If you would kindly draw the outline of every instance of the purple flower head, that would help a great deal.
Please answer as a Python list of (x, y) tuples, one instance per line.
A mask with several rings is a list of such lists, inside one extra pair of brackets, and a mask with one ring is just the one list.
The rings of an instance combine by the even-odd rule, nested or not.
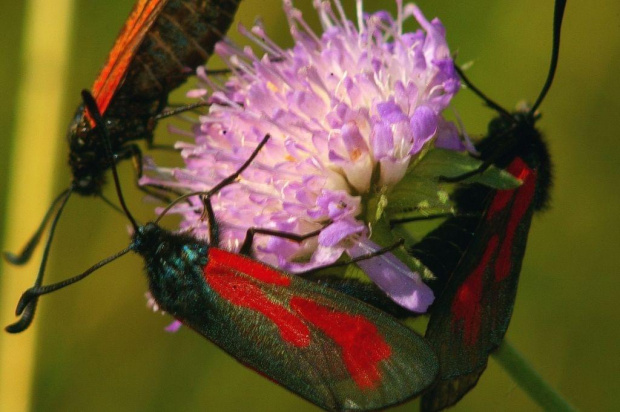
[[(453, 67), (443, 27), (437, 19), (428, 22), (416, 6), (398, 3), (398, 15), (395, 19), (385, 12), (364, 14), (358, 0), (358, 22), (346, 20), (339, 0), (314, 2), (323, 28), (323, 35), (313, 32), (289, 0), (283, 1), (295, 47), (283, 50), (258, 26), (241, 32), (264, 50), (264, 57), (256, 56), (249, 47), (240, 48), (224, 40), (215, 49), (234, 73), (222, 84), (206, 75), (205, 69), (197, 71), (204, 87), (189, 93), (190, 97), (207, 98), (211, 104), (209, 111), (194, 128), (195, 143), (178, 143), (186, 166), (179, 169), (158, 168), (141, 182), (168, 186), (181, 191), (208, 190), (237, 169), (268, 133), (271, 137), (256, 159), (235, 184), (226, 187), (212, 199), (221, 232), (221, 248), (238, 250), (248, 227), (259, 227), (301, 234), (319, 230), (321, 234), (300, 244), (272, 236), (257, 236), (255, 244), (255, 258), (289, 271), (298, 272), (335, 262), (344, 253), (354, 257), (380, 249), (371, 239), (372, 226), (366, 217), (369, 206), (366, 202), (377, 193), (389, 194), (391, 188), (405, 176), (410, 165), (435, 146), (455, 150), (465, 149), (456, 127), (440, 115), (459, 88), (459, 81)], [(390, 253), (359, 263), (361, 267), (373, 281), (398, 303), (412, 311), (424, 312), (433, 300), (432, 292), (413, 271)], [(182, 229), (192, 229), (197, 236), (206, 236), (207, 228), (199, 219), (203, 206), (198, 199), (191, 199), (191, 204), (179, 205), (173, 210), (183, 216)], [(413, 33), (403, 33), (403, 22), (413, 16), (422, 28)]]

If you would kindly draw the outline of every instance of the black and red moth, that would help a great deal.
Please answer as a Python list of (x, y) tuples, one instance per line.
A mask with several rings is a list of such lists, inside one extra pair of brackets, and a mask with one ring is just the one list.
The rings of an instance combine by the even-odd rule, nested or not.
[(560, 32), (566, 1), (558, 0), (555, 4), (553, 54), (547, 81), (535, 104), (531, 108), (510, 114), (477, 90), (461, 72), (461, 77), (470, 88), (482, 97), (487, 104), (500, 113), (490, 124), (487, 136), (476, 146), (484, 163), (505, 169), (522, 181), (522, 186), (512, 190), (495, 190), (479, 185), (467, 186), (456, 191), (455, 202), (460, 216), (449, 218), (412, 248), (411, 252), (429, 267), (439, 279), (433, 287), (438, 298), (431, 309), (426, 338), (439, 356), (440, 370), (437, 384), (422, 397), (422, 409), (426, 411), (441, 410), (454, 404), (473, 388), (486, 367), (489, 355), (501, 344), (509, 324), (515, 301), (519, 276), (533, 214), (547, 206), (551, 181), (551, 163), (547, 147), (535, 125), (539, 116), (536, 111), (548, 91), (553, 79), (558, 60)]
[[(25, 292), (18, 305), (18, 315), (31, 302), (43, 294), (49, 293), (81, 280), (100, 267), (132, 250), (144, 258), (150, 292), (160, 308), (217, 345), (240, 362), (325, 410), (376, 410), (403, 402), (419, 394), (434, 382), (438, 370), (437, 357), (423, 338), (382, 311), (326, 287), (280, 271), (248, 257), (217, 248), (188, 234), (171, 233), (154, 223), (138, 226), (126, 207), (121, 192), (115, 166), (112, 166), (120, 202), (134, 228), (133, 240), (126, 249), (98, 263), (80, 275), (53, 285), (32, 288)], [(242, 167), (207, 193), (203, 193), (210, 223), (210, 242), (217, 244), (219, 231), (208, 199), (224, 186), (233, 183), (267, 142), (267, 136)], [(94, 100), (86, 93), (83, 98), (94, 119), (101, 119)]]
[[(141, 152), (135, 141), (143, 139), (151, 144), (157, 120), (162, 117), (169, 93), (181, 85), (212, 53), (216, 42), (221, 39), (232, 22), (240, 0), (138, 0), (116, 40), (105, 64), (93, 85), (93, 93), (99, 109), (104, 116), (109, 133), (109, 141), (116, 160), (135, 158), (139, 174), (141, 174)], [(5, 259), (14, 264), (24, 264), (29, 260), (48, 222), (52, 220), (48, 242), (52, 240), (55, 227), (65, 205), (72, 193), (87, 196), (101, 196), (106, 173), (111, 166), (111, 161), (106, 155), (105, 144), (94, 129), (95, 123), (81, 104), (69, 128), (68, 139), (70, 149), (69, 162), (72, 173), (72, 184), (55, 199), (37, 231), (19, 254), (4, 253)], [(36, 304), (34, 301), (19, 322), (8, 328), (9, 332), (19, 332), (28, 326), (32, 319)], [(49, 247), (46, 247), (39, 272), (42, 277)], [(39, 278), (35, 285), (42, 284)]]
[(242, 363), (325, 410), (375, 410), (404, 402), (420, 393), (434, 382), (438, 368), (436, 356), (424, 339), (382, 311), (321, 285), (284, 273), (248, 257), (213, 247), (190, 236), (175, 234), (151, 223), (138, 228), (129, 248), (145, 258), (150, 292), (160, 307), (185, 325), (207, 338)]

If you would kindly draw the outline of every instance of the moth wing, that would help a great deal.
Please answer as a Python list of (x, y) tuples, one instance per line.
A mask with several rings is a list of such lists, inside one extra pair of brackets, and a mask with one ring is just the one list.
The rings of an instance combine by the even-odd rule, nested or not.
[(127, 73), (127, 69), (132, 61), (139, 47), (164, 6), (165, 6), (168, 0), (138, 0), (115, 42), (113, 47), (109, 54), (107, 61), (93, 85), (92, 90), (93, 95), (101, 112), (104, 114), (110, 102), (121, 85)]
[(515, 301), (520, 271), (534, 208), (533, 200), (537, 183), (537, 173), (529, 167), (519, 157), (510, 164), (507, 170), (524, 181), (518, 189), (494, 192), (472, 241), (449, 280), (445, 290), (434, 305), (427, 330), (426, 337), (438, 356), (440, 363), (438, 383), (422, 398), (422, 409), (426, 411), (441, 410), (454, 404), (473, 388), (487, 365), (488, 357), (501, 343), (507, 330)]
[(359, 301), (320, 285), (278, 271), (252, 259), (220, 250), (210, 250), (209, 263), (205, 268), (205, 282), (215, 293), (213, 318), (206, 326), (189, 325), (246, 365), (313, 403), (327, 410), (373, 410), (404, 402), (425, 390), (434, 380), (438, 369), (436, 356), (423, 338), (388, 315)]

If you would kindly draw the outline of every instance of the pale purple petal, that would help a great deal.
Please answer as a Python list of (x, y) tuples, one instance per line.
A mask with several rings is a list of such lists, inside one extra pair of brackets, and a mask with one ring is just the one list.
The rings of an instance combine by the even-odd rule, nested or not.
[(411, 119), (411, 127), (415, 141), (413, 146), (410, 151), (410, 154), (414, 154), (420, 151), (429, 140), (435, 135), (438, 125), (437, 116), (428, 106), (419, 106), (415, 111)]
[(166, 332), (175, 333), (183, 326), (182, 322), (176, 320), (172, 322), (167, 326), (166, 325), (165, 330)]
[[(424, 313), (434, 300), (434, 295), (431, 289), (423, 283), (419, 275), (413, 272), (391, 253), (386, 253), (371, 259), (356, 262), (373, 281), (380, 288), (397, 303), (407, 309), (419, 313)], [(379, 246), (366, 239), (355, 244), (347, 249), (347, 253), (354, 258), (382, 249)]]
[(377, 105), (377, 110), (380, 117), (381, 121), (389, 123), (395, 123), (408, 120), (407, 116), (403, 112), (401, 108), (392, 100), (387, 102), (383, 103)]
[(319, 243), (320, 245), (329, 247), (334, 246), (349, 236), (363, 232), (367, 228), (364, 224), (351, 218), (346, 218), (332, 223), (322, 230), (319, 236)]
[(467, 150), (473, 153), (477, 153), (472, 143), (467, 139), (462, 139), (456, 126), (454, 123), (445, 121), (444, 119), (439, 119), (437, 133), (437, 137), (435, 141), (435, 147), (450, 150), (460, 151)]
[(379, 123), (375, 123), (373, 127), (373, 133), (371, 137), (372, 145), (374, 154), (377, 159), (381, 159), (392, 155), (394, 151), (394, 147), (393, 134), (390, 125), (385, 122), (381, 122)]
[(358, 214), (360, 210), (360, 198), (352, 196), (344, 191), (338, 191), (322, 190), (315, 201), (318, 208), (318, 214), (315, 212), (308, 214), (312, 217), (317, 218), (321, 216), (325, 216), (331, 220), (336, 220), (346, 216), (353, 216)]
[(284, 259), (280, 261), (278, 266), (285, 270), (295, 273), (303, 272), (318, 268), (327, 266), (337, 261), (345, 251), (345, 248), (341, 246), (327, 247), (319, 245), (313, 253), (312, 258), (309, 262), (292, 262), (284, 260)]

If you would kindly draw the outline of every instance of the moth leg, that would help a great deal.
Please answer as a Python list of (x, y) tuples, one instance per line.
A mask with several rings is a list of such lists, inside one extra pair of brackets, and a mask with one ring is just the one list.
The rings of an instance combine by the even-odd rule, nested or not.
[(143, 156), (140, 147), (136, 144), (131, 144), (123, 147), (122, 151), (116, 154), (116, 159), (131, 159), (136, 174), (136, 178), (135, 182), (138, 189), (147, 194), (163, 202), (168, 203), (172, 200), (161, 192), (167, 192), (177, 196), (180, 194), (169, 188), (156, 185), (149, 185), (143, 186), (139, 185), (139, 180), (143, 175)]
[(374, 258), (392, 251), (393, 250), (404, 245), (404, 239), (400, 239), (391, 245), (369, 253), (352, 258), (346, 261), (337, 262), (326, 265), (313, 268), (306, 271), (297, 273), (297, 275), (302, 275), (302, 276), (314, 273), (322, 270), (336, 267), (347, 266), (353, 263), (370, 259)]
[[(263, 234), (282, 238), (294, 241), (299, 243), (309, 238), (316, 236), (320, 233), (320, 229), (303, 235), (260, 228), (248, 228), (245, 239), (240, 249), (239, 253), (243, 255), (251, 256), (251, 250), (254, 237), (255, 234)], [(391, 245), (367, 254), (362, 255), (348, 260), (344, 262), (338, 262), (312, 269), (304, 272), (300, 272), (299, 274), (304, 275), (322, 270), (328, 268), (342, 266), (346, 266), (350, 264), (369, 259), (385, 254), (403, 245), (404, 243), (404, 239), (400, 239)]]
[(179, 114), (194, 110), (198, 108), (207, 107), (211, 105), (206, 101), (201, 101), (195, 103), (183, 105), (175, 106), (169, 106), (156, 116), (156, 120), (160, 120), (169, 117)]
[(223, 188), (234, 183), (243, 171), (247, 169), (270, 138), (270, 134), (266, 134), (254, 150), (248, 159), (233, 173), (222, 180), (216, 185), (208, 191), (194, 192), (185, 194), (177, 198), (174, 202), (170, 203), (160, 216), (162, 216), (176, 203), (190, 196), (200, 196), (203, 204), (203, 212), (200, 219), (203, 221), (208, 218), (209, 229), (209, 242), (217, 246), (219, 238), (219, 230), (211, 202), (211, 196), (217, 193)]
[[(167, 101), (167, 97), (160, 99), (160, 103), (157, 112), (158, 114), (153, 117), (152, 122), (153, 123), (152, 128), (153, 130), (159, 120), (163, 119), (187, 112), (194, 111), (199, 108), (211, 106), (207, 101), (202, 101), (190, 104), (176, 105), (169, 105)], [(155, 144), (153, 141), (153, 134), (146, 140), (146, 145), (149, 150), (153, 149), (171, 151), (177, 151), (173, 145), (165, 144)]]
[(309, 238), (316, 236), (320, 233), (320, 229), (303, 235), (262, 228), (251, 227), (247, 231), (244, 241), (239, 251), (241, 255), (251, 256), (254, 237), (257, 234), (273, 236), (290, 240), (295, 242), (300, 243)]

